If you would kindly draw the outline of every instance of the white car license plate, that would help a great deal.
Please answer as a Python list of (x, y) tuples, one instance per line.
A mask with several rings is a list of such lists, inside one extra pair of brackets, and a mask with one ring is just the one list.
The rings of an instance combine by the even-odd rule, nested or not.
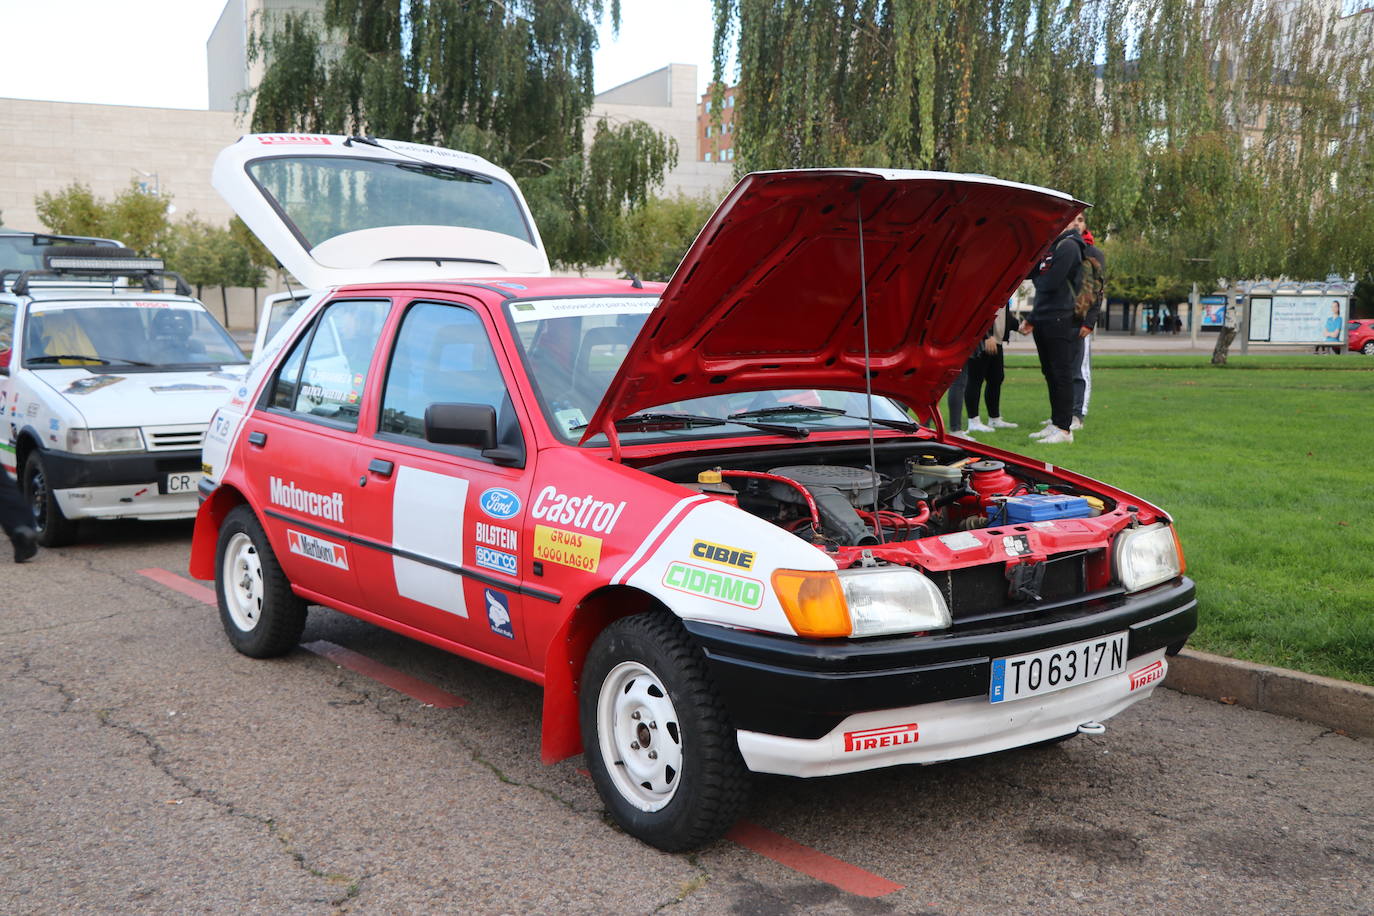
[(1077, 643), (1006, 658), (995, 659), (992, 663), (990, 702), (995, 703), (1044, 694), (1123, 672), (1126, 665), (1126, 631)]
[(196, 491), (198, 483), (197, 479), (199, 475), (191, 472), (169, 473), (166, 477), (164, 492), (170, 494)]

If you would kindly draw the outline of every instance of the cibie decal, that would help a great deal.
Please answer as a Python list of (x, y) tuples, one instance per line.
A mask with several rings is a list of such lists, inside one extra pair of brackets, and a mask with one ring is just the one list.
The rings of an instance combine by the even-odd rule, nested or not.
[(504, 488), (491, 488), (484, 491), (479, 498), (479, 507), (483, 513), (492, 518), (504, 520), (513, 518), (520, 513), (522, 506), (520, 499), (514, 492)]
[(755, 559), (755, 552), (699, 540), (694, 542), (691, 552), (694, 557), (711, 562), (747, 570), (752, 569)]
[(484, 589), (484, 596), (490, 628), (494, 633), (509, 639), (515, 639), (509, 609), (509, 599), (507, 595), (491, 589)]
[(298, 488), (293, 481), (283, 482), (279, 477), (271, 476), (269, 480), (271, 502), (284, 507), (329, 520), (342, 522), (344, 518), (342, 493), (338, 492), (327, 495)]
[(589, 535), (536, 524), (533, 547), (533, 559), (548, 562), (586, 572), (597, 572), (601, 555), (602, 539)]
[(907, 724), (853, 731), (844, 733), (844, 753), (880, 749), (918, 743), (919, 738), (918, 723)]
[(1165, 672), (1165, 664), (1161, 659), (1137, 671), (1131, 673), (1129, 677), (1131, 692), (1147, 685), (1163, 679)]
[(289, 549), (292, 553), (345, 570), (349, 569), (345, 546), (291, 529), (287, 529)]
[(764, 591), (763, 583), (756, 580), (681, 562), (672, 562), (662, 578), (662, 585), (675, 590), (713, 599), (744, 608), (755, 609), (761, 607)]
[(531, 515), (554, 524), (570, 525), (575, 528), (586, 529), (599, 533), (611, 534), (627, 502), (612, 503), (595, 499), (590, 493), (584, 496), (570, 496), (560, 493), (554, 486), (546, 486), (540, 492), (533, 505)]

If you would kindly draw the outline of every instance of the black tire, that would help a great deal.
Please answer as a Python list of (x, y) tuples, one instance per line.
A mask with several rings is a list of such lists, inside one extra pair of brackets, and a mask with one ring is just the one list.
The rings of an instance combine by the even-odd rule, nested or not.
[(35, 519), (38, 543), (45, 547), (60, 547), (71, 543), (77, 538), (78, 524), (64, 515), (52, 491), (47, 467), (41, 452), (35, 449), (29, 453), (23, 468), (23, 493)]
[(217, 547), (215, 584), (221, 622), (231, 643), (238, 652), (254, 658), (276, 657), (290, 651), (299, 641), (307, 617), (307, 604), (293, 592), (251, 507), (241, 505), (232, 510), (221, 525)]
[[(676, 852), (698, 848), (718, 838), (735, 823), (748, 797), (749, 775), (738, 750), (735, 731), (710, 683), (703, 659), (676, 619), (664, 610), (622, 618), (606, 628), (592, 644), (580, 680), (580, 721), (588, 769), (611, 818), (631, 835), (663, 851)], [(663, 767), (662, 777), (635, 784), (646, 768)], [(663, 749), (663, 760), (679, 760), (678, 768), (658, 762), (655, 748)], [(600, 721), (621, 726), (601, 735)], [(618, 754), (621, 759), (607, 761), (607, 754)]]
[(1370, 356), (1374, 356), (1374, 340), (1370, 340), (1365, 343), (1362, 348), (1362, 354)]

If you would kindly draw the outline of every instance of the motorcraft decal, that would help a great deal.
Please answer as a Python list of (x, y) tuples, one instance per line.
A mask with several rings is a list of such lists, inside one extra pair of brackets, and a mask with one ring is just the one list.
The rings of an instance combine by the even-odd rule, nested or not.
[(340, 522), (344, 521), (343, 493), (337, 492), (328, 495), (307, 490), (297, 487), (293, 481), (284, 481), (272, 475), (269, 479), (270, 501), (280, 506), (332, 521)]
[(514, 639), (514, 635), (509, 607), (509, 597), (504, 593), (487, 588), (484, 592), (484, 597), (490, 628), (492, 632), (508, 639)]
[(536, 524), (533, 547), (533, 559), (552, 563), (585, 572), (596, 572), (601, 558), (602, 539), (589, 535)]
[(694, 557), (711, 562), (747, 570), (752, 569), (755, 561), (755, 552), (713, 543), (697, 539), (693, 544), (691, 552)]
[(600, 533), (610, 534), (627, 504), (624, 500), (616, 503), (595, 499), (590, 493), (583, 496), (571, 496), (561, 493), (553, 486), (546, 486), (540, 492), (533, 505), (531, 513), (533, 517), (555, 524), (567, 525)]
[(671, 589), (717, 600), (743, 608), (758, 609), (763, 605), (764, 584), (757, 580), (705, 568), (682, 562), (672, 562), (663, 575), (662, 584)]
[(492, 518), (503, 520), (512, 519), (520, 513), (522, 506), (521, 501), (516, 493), (504, 488), (497, 487), (485, 490), (479, 498), (479, 507), (483, 513)]
[(292, 553), (345, 570), (349, 569), (345, 546), (287, 528), (289, 548)]

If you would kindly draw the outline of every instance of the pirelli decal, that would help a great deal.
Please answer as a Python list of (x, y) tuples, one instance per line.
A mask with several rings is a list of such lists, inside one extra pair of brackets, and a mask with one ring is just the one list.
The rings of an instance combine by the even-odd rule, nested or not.
[(762, 606), (764, 587), (761, 581), (683, 562), (673, 562), (668, 567), (661, 582), (664, 586), (675, 590), (749, 609), (757, 609)]

